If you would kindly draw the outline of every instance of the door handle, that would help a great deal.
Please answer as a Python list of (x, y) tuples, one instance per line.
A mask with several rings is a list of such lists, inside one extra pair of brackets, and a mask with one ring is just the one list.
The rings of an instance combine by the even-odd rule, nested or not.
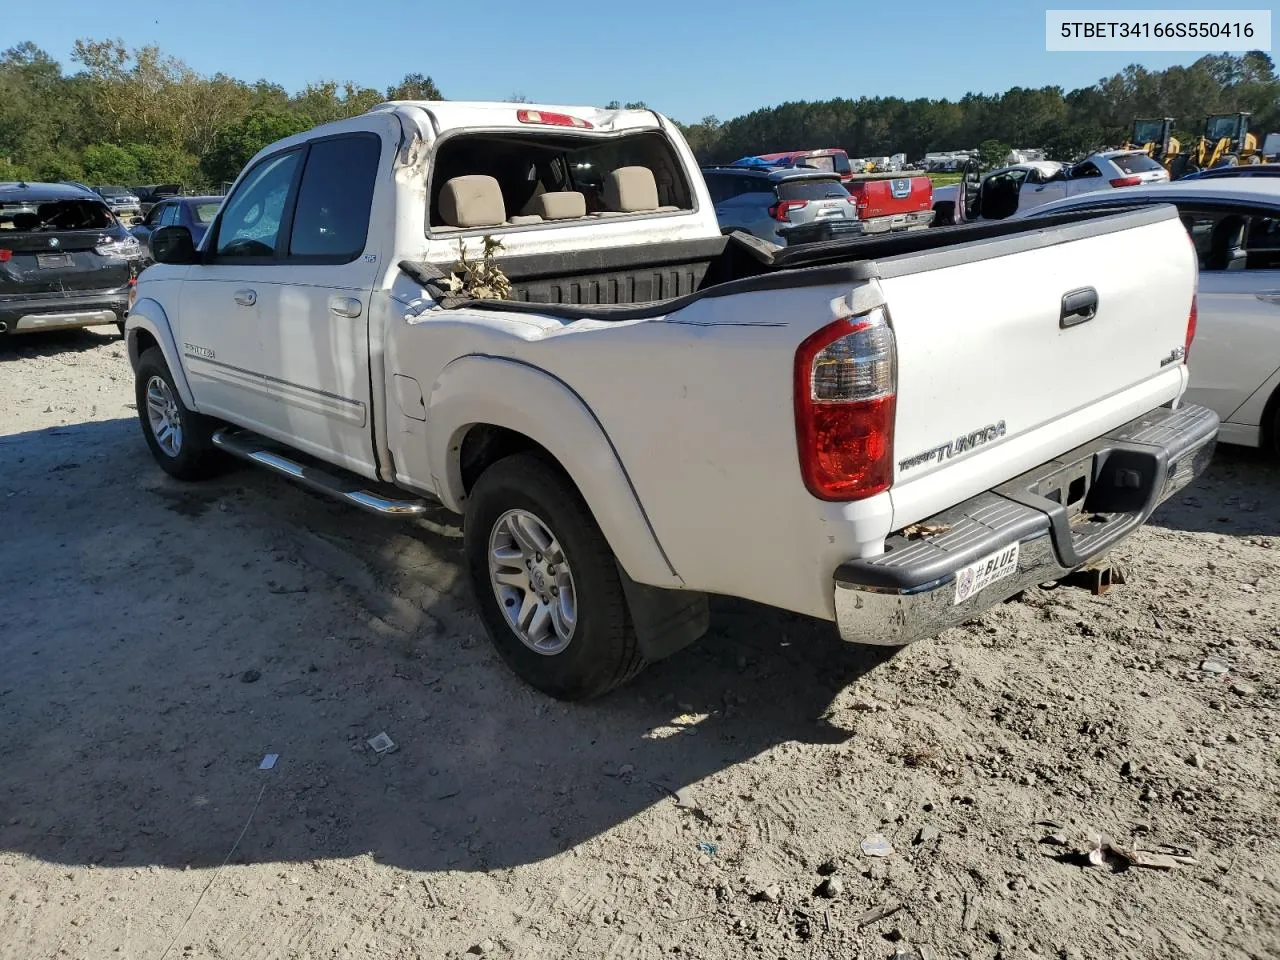
[(1095, 289), (1091, 287), (1071, 291), (1063, 295), (1060, 316), (1060, 328), (1065, 329), (1088, 322), (1096, 316), (1098, 305), (1098, 295)]
[(236, 303), (242, 306), (252, 306), (256, 304), (257, 295), (255, 291), (251, 289), (243, 289), (235, 291), (234, 298)]
[(328, 306), (331, 313), (344, 318), (356, 318), (360, 316), (362, 311), (362, 306), (359, 299), (334, 295), (329, 298)]

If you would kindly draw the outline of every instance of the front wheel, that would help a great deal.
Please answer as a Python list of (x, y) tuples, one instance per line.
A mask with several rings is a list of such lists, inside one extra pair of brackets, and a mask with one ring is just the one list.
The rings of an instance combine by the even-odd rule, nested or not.
[(561, 471), (541, 457), (519, 453), (495, 463), (480, 476), (471, 493), (464, 522), (464, 546), (471, 582), (486, 629), (498, 653), (521, 679), (550, 696), (568, 701), (600, 696), (636, 675), (646, 665), (639, 651), (614, 555), (578, 491)]
[(221, 466), (219, 453), (212, 443), (213, 422), (185, 407), (161, 352), (156, 346), (142, 352), (137, 367), (135, 385), (136, 405), (144, 437), (156, 461), (169, 475), (182, 480), (199, 480), (215, 475)]

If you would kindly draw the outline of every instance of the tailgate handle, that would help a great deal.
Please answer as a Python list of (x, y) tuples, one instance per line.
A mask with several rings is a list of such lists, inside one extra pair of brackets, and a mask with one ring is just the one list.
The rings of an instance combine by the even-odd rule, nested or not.
[(1065, 329), (1090, 321), (1096, 316), (1098, 305), (1098, 296), (1095, 288), (1089, 287), (1068, 292), (1063, 296), (1060, 318), (1060, 328)]

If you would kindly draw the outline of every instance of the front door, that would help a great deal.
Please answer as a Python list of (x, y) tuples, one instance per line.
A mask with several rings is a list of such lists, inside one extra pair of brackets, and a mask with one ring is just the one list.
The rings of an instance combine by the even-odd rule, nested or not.
[(181, 288), (178, 322), (180, 346), (197, 408), (202, 412), (257, 430), (269, 428), (276, 419), (263, 353), (262, 325), (274, 314), (277, 298), (272, 274), (290, 197), (294, 194), (305, 151), (299, 147), (265, 157), (241, 178), (226, 202), (217, 230), (200, 263), (191, 267)]
[[(294, 446), (366, 476), (375, 476), (368, 328), (371, 292), (380, 270), (384, 233), (389, 240), (394, 216), (391, 170), (399, 132), (393, 117), (385, 114), (364, 118), (363, 129), (317, 140), (309, 145), (284, 252), (275, 316), (263, 328), (263, 358), (271, 379), (269, 387), (276, 400), (277, 428)], [(384, 225), (381, 233), (369, 224)]]

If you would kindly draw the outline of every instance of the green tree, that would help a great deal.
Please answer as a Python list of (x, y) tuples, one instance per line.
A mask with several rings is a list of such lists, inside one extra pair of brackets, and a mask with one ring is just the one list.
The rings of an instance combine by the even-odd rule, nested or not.
[(390, 101), (403, 100), (435, 101), (444, 99), (439, 89), (431, 77), (418, 73), (411, 73), (406, 75), (398, 85), (387, 88), (386, 99)]
[(989, 170), (1006, 164), (1011, 148), (1008, 144), (994, 139), (987, 139), (980, 144), (978, 150), (978, 158), (983, 170)]
[(245, 165), (262, 148), (278, 140), (304, 131), (314, 125), (307, 116), (277, 110), (259, 109), (250, 112), (222, 131), (217, 146), (200, 161), (200, 168), (209, 183), (214, 184), (234, 180)]

